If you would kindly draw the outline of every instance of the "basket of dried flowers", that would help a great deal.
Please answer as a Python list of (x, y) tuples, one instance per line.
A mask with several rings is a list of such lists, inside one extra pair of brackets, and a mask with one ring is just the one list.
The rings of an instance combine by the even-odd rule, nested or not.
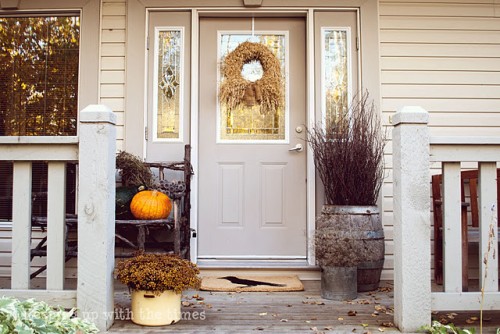
[(181, 292), (188, 289), (198, 289), (200, 285), (199, 270), (197, 266), (188, 260), (183, 259), (176, 255), (170, 254), (141, 253), (131, 258), (123, 260), (118, 263), (115, 271), (116, 277), (120, 282), (128, 286), (131, 291), (132, 299), (131, 308), (132, 314), (131, 318), (133, 322), (141, 325), (156, 326), (173, 324), (181, 319)]

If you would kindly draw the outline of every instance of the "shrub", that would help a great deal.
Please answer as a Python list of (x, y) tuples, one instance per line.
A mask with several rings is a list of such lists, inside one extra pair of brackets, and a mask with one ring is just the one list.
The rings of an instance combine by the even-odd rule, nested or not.
[(26, 334), (31, 333), (36, 334), (55, 333), (66, 334), (81, 333), (90, 334), (100, 332), (92, 322), (75, 317), (75, 308), (68, 311), (63, 310), (62, 308), (56, 309), (44, 302), (33, 299), (28, 299), (23, 301), (10, 297), (0, 297), (0, 334)]

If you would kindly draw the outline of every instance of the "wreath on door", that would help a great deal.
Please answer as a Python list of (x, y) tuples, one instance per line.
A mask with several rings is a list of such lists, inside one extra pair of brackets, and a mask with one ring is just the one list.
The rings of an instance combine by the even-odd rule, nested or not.
[[(250, 42), (243, 42), (234, 50), (225, 57), (222, 67), (222, 71), (224, 79), (220, 85), (219, 94), (219, 99), (220, 103), (225, 105), (230, 111), (240, 106), (247, 106), (260, 105), (260, 113), (265, 114), (271, 112), (275, 112), (280, 108), (284, 106), (284, 88), (280, 62), (270, 49), (263, 44)], [(245, 79), (242, 75), (243, 66), (253, 61), (258, 61), (262, 65), (263, 73), (262, 77), (254, 82)]]

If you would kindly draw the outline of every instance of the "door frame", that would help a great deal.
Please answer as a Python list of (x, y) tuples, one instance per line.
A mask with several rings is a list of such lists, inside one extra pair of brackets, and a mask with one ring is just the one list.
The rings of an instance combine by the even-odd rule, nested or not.
[[(223, 7), (224, 1), (217, 7), (204, 7), (198, 0), (185, 0), (182, 7), (173, 3), (166, 7), (158, 7), (158, 2), (154, 0), (129, 0), (127, 8), (127, 36), (126, 83), (127, 81), (125, 110), (144, 110), (142, 116), (145, 123), (144, 113), (147, 107), (147, 38), (149, 11), (191, 11), (191, 111), (190, 138), (185, 138), (186, 142), (192, 144), (192, 153), (191, 162), (195, 173), (192, 181), (191, 212), (191, 228), (196, 231), (198, 227), (198, 187), (199, 153), (198, 149), (199, 135), (199, 87), (198, 83), (199, 73), (199, 23), (201, 17), (260, 16), (300, 16), (306, 18), (306, 118), (308, 126), (312, 127), (316, 123), (315, 110), (314, 31), (314, 12), (319, 11), (355, 11), (357, 16), (357, 29), (360, 52), (358, 58), (358, 80), (360, 88), (369, 90), (376, 106), (380, 111), (380, 98), (378, 1), (366, 0), (328, 0), (316, 1), (304, 0), (304, 7), (283, 7), (283, 1), (270, 1), (271, 3), (280, 2), (281, 6), (252, 8), (238, 7)], [(307, 149), (306, 165), (307, 189), (307, 220), (306, 224), (307, 236), (307, 266), (315, 266), (315, 258), (312, 249), (311, 237), (314, 235), (316, 210), (315, 168), (312, 151)], [(144, 138), (143, 129), (137, 125), (137, 118), (125, 117), (125, 130), (126, 138)], [(143, 156), (146, 150), (145, 141), (125, 140), (124, 150)], [(196, 238), (191, 238), (191, 260), (196, 263), (198, 252)], [(145, 44), (144, 51), (130, 46)], [(370, 50), (363, 54), (360, 50)], [(143, 78), (142, 82), (137, 78)]]

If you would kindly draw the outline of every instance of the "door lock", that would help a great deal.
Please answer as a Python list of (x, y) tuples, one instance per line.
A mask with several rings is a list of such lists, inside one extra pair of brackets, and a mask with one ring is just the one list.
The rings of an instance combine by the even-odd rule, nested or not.
[(304, 150), (303, 145), (299, 143), (295, 145), (296, 146), (288, 150), (291, 151), (300, 152)]

